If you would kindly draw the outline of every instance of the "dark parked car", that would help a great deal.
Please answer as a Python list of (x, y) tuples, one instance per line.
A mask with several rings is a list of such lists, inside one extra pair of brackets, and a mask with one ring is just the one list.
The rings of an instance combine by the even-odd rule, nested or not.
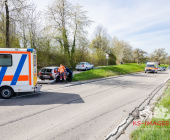
[[(39, 74), (38, 74), (40, 79), (43, 80), (52, 80), (56, 79), (56, 82), (61, 80), (60, 79), (60, 78), (58, 70), (59, 67), (55, 66), (57, 67), (54, 66), (50, 66), (52, 67), (45, 67), (40, 70)], [(72, 71), (68, 68), (66, 68), (67, 77), (67, 81), (72, 81), (72, 77), (73, 77)]]

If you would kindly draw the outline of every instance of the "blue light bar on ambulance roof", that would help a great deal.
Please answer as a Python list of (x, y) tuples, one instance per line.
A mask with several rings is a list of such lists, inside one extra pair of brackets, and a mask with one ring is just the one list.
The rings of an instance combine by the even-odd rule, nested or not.
[(27, 49), (27, 51), (32, 52), (33, 52), (33, 49)]

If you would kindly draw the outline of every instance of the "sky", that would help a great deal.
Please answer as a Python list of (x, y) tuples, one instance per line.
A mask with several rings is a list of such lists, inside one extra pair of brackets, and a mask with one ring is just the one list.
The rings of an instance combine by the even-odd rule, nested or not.
[[(108, 34), (112, 37), (116, 36), (120, 40), (128, 41), (134, 49), (139, 48), (145, 51), (150, 54), (156, 49), (165, 48), (165, 50), (170, 56), (170, 0), (68, 0), (71, 4), (76, 5), (77, 3), (82, 6), (84, 11), (88, 11), (87, 16), (93, 21), (94, 21), (88, 29), (89, 34), (89, 38), (91, 38), (94, 31), (97, 26), (101, 25), (108, 30)], [(51, 5), (52, 0), (34, 0), (34, 2), (37, 6), (37, 10), (38, 9), (43, 11), (50, 3)]]

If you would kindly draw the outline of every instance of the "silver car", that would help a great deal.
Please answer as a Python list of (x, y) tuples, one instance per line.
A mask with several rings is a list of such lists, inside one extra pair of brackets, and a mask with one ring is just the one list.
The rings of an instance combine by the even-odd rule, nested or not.
[(158, 71), (162, 71), (162, 67), (158, 67)]
[[(52, 67), (45, 67), (40, 70), (39, 74), (38, 74), (40, 79), (43, 80), (52, 80), (56, 79), (56, 82), (60, 81), (60, 78), (58, 70), (59, 67), (55, 66), (50, 66)], [(72, 81), (73, 73), (69, 68), (66, 68), (67, 75), (66, 73), (66, 75), (67, 81), (71, 82)]]
[(86, 70), (86, 71), (94, 68), (94, 65), (88, 62), (81, 62), (77, 64), (75, 68), (77, 71), (82, 70)]
[(53, 80), (60, 74), (56, 71), (58, 71), (58, 67), (53, 66), (55, 67), (52, 66), (50, 67), (45, 67), (40, 70), (39, 74), (38, 74), (40, 79), (43, 80), (47, 80), (45, 79), (52, 80)]

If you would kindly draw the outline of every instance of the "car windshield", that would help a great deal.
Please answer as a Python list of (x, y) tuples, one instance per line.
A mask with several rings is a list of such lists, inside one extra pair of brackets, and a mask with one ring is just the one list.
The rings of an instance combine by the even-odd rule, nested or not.
[(148, 65), (145, 67), (154, 67), (154, 65)]
[(84, 65), (86, 63), (83, 62), (81, 62), (76, 65)]
[(42, 69), (41, 72), (52, 72), (52, 69)]

